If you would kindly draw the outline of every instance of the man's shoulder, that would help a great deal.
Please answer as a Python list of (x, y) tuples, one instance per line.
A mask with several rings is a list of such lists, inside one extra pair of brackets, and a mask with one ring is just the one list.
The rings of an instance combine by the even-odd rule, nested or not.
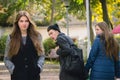
[(67, 36), (63, 33), (59, 33), (58, 37), (56, 38), (58, 39), (65, 38)]

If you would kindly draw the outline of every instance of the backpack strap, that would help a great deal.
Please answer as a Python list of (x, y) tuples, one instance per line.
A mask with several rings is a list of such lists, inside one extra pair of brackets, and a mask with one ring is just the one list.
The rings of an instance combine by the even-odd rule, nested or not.
[(83, 62), (83, 50), (79, 48), (73, 43), (70, 41), (68, 36), (64, 37), (70, 45), (71, 48), (74, 49), (76, 54), (74, 55), (78, 55), (81, 61), (82, 60)]

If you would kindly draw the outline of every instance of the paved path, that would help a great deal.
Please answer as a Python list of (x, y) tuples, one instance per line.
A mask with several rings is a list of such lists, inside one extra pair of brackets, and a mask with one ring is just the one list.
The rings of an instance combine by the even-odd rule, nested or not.
[[(41, 80), (60, 80), (58, 79), (59, 73), (59, 65), (55, 64), (52, 64), (48, 63), (44, 65), (44, 68), (42, 73), (41, 74)], [(8, 71), (5, 67), (3, 63), (0, 63), (0, 80), (10, 80), (10, 76)]]

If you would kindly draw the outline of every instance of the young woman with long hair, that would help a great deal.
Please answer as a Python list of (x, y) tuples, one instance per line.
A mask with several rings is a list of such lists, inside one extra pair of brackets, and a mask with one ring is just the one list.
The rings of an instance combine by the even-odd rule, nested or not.
[[(115, 39), (113, 35), (110, 31), (107, 24), (105, 22), (101, 22), (95, 25), (95, 31), (97, 36), (96, 37), (93, 43), (88, 59), (85, 67), (88, 73), (89, 73), (89, 70), (90, 72), (90, 80), (115, 80), (115, 78), (120, 78), (120, 75), (118, 74), (119, 72), (117, 71), (120, 71), (119, 68), (120, 70), (120, 66), (118, 62), (119, 57), (118, 55), (119, 51), (119, 47), (118, 43)], [(91, 72), (90, 70), (91, 69)]]
[(40, 80), (40, 74), (39, 74), (42, 70), (42, 69), (44, 62), (44, 51), (42, 43), (42, 37), (40, 33), (35, 29), (36, 26), (32, 20), (31, 21), (30, 14), (26, 11), (19, 11), (16, 17), (15, 21), (13, 25), (13, 30), (10, 35), (9, 33), (6, 43), (6, 46), (4, 58), (4, 62), (11, 75), (11, 80)]

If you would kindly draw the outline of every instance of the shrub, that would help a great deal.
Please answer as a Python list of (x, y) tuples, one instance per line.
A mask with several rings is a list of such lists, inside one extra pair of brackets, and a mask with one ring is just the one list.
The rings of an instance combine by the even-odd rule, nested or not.
[(0, 61), (3, 61), (3, 57), (5, 49), (6, 40), (7, 36), (5, 35), (3, 36), (1, 36), (0, 41)]
[(48, 38), (44, 40), (43, 43), (45, 51), (45, 55), (48, 55), (51, 49), (55, 48), (56, 47), (55, 42), (50, 38)]
[(0, 54), (4, 54), (5, 47), (7, 35), (3, 35), (2, 37), (1, 35), (0, 42)]

